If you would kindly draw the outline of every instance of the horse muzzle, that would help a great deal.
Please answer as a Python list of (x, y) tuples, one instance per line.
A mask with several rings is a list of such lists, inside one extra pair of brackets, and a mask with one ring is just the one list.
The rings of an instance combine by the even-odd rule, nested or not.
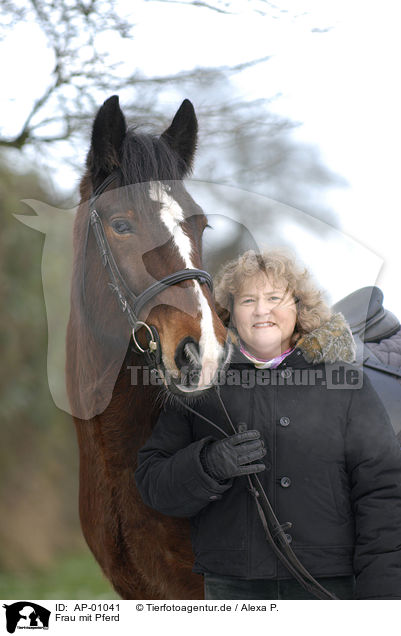
[(196, 397), (216, 384), (218, 380), (219, 373), (228, 366), (232, 351), (232, 345), (229, 340), (225, 342), (220, 351), (215, 351), (216, 355), (211, 357), (203, 355), (198, 342), (193, 337), (186, 337), (177, 346), (174, 359), (178, 373), (171, 376), (168, 388), (172, 393), (180, 395), (184, 394), (189, 397)]

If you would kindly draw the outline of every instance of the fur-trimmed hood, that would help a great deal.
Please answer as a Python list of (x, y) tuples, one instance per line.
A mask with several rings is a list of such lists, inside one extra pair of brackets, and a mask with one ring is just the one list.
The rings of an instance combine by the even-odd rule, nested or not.
[(333, 363), (342, 361), (350, 363), (355, 360), (356, 346), (349, 326), (342, 313), (333, 313), (329, 321), (328, 321), (310, 333), (305, 335), (297, 342), (296, 347), (300, 349), (306, 361), (315, 364), (324, 362)]
[[(356, 346), (349, 326), (344, 317), (341, 313), (333, 313), (329, 320), (311, 332), (302, 336), (295, 346), (295, 348), (301, 350), (306, 361), (313, 364), (343, 362), (351, 363), (355, 360)], [(231, 362), (240, 362), (244, 360), (244, 356), (240, 353), (237, 347)], [(233, 343), (238, 347), (239, 345), (238, 335), (230, 329), (230, 336)]]

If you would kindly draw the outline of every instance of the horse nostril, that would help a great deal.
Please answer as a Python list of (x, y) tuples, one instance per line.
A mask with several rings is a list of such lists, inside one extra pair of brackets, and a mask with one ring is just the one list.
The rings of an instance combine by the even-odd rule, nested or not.
[(177, 368), (181, 370), (185, 366), (191, 365), (195, 367), (200, 365), (200, 361), (199, 344), (191, 337), (186, 337), (177, 346), (174, 359), (176, 364)]

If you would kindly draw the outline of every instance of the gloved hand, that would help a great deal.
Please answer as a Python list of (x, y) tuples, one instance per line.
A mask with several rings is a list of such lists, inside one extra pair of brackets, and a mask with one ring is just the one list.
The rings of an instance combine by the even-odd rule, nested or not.
[(202, 454), (203, 463), (207, 473), (215, 479), (219, 481), (225, 480), (237, 476), (255, 473), (263, 471), (265, 467), (264, 463), (251, 464), (250, 462), (260, 459), (266, 454), (263, 441), (260, 438), (260, 432), (256, 430), (248, 430), (214, 442), (206, 446)]

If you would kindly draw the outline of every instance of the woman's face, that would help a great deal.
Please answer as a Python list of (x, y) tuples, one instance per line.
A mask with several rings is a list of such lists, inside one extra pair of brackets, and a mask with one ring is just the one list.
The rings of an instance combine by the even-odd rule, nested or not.
[(261, 273), (245, 280), (240, 292), (234, 297), (233, 312), (233, 323), (246, 349), (255, 356), (266, 360), (277, 356), (289, 349), (297, 318), (296, 304), (291, 294), (286, 293), (286, 284), (284, 280), (273, 284), (265, 274)]

